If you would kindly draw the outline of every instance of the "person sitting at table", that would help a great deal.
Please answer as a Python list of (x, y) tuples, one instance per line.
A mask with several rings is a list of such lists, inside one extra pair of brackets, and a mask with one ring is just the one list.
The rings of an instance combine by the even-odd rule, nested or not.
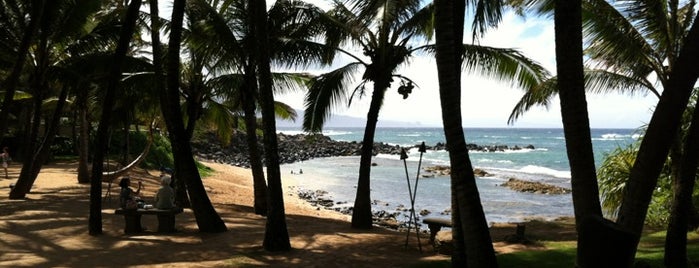
[(138, 187), (136, 191), (133, 191), (130, 187), (130, 179), (128, 176), (122, 178), (119, 183), (120, 188), (121, 186), (120, 197), (120, 207), (123, 209), (137, 209), (137, 203), (138, 195), (142, 187), (142, 181), (138, 181)]
[(155, 207), (158, 209), (170, 209), (175, 207), (174, 203), (175, 199), (175, 193), (174, 189), (170, 185), (171, 181), (171, 177), (167, 175), (163, 175), (161, 178), (161, 186), (157, 192), (154, 199)]

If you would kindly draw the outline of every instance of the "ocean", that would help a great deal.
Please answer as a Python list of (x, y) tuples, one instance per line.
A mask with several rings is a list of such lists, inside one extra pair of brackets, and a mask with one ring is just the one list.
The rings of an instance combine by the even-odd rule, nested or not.
[[(524, 147), (532, 144), (535, 149), (508, 150), (501, 152), (469, 152), (473, 167), (485, 170), (493, 176), (477, 177), (477, 184), (487, 222), (518, 222), (533, 218), (548, 219), (574, 215), (571, 194), (551, 195), (517, 192), (500, 185), (512, 177), (525, 180), (537, 181), (570, 188), (570, 172), (565, 147), (563, 129), (505, 128), (465, 128), (466, 142), (481, 145), (503, 145)], [(415, 191), (415, 211), (430, 211), (425, 217), (450, 217), (450, 178), (446, 176), (423, 177), (425, 167), (440, 165), (449, 165), (448, 154), (445, 150), (421, 152), (413, 148), (404, 162), (399, 155), (376, 155), (371, 162), (376, 164), (371, 168), (371, 196), (373, 203), (372, 211), (401, 212), (397, 220), (407, 220), (406, 208), (410, 208), (409, 181), (411, 190)], [(281, 166), (282, 176), (293, 176), (303, 190), (321, 190), (327, 192), (326, 197), (335, 201), (336, 206), (352, 206), (355, 198), (359, 167), (359, 156), (318, 158)], [(429, 146), (446, 142), (442, 128), (378, 128), (374, 141), (407, 147), (418, 145), (423, 142)], [(591, 133), (597, 168), (603, 160), (604, 155), (619, 147), (633, 143), (638, 137), (634, 129), (592, 129)], [(323, 134), (339, 141), (362, 141), (363, 128), (329, 128), (324, 130)], [(280, 132), (287, 134), (303, 133), (298, 129), (281, 127)]]

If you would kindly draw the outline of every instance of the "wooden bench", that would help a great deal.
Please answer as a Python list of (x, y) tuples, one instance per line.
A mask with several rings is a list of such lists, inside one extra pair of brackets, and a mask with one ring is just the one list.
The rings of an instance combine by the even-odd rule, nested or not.
[(158, 227), (157, 232), (168, 233), (176, 231), (175, 226), (175, 216), (178, 214), (183, 212), (183, 208), (161, 209), (152, 208), (148, 209), (125, 209), (119, 208), (115, 210), (115, 214), (120, 215), (124, 215), (125, 224), (124, 233), (128, 234), (142, 232), (141, 219), (141, 215), (157, 215), (158, 221)]
[(434, 244), (435, 239), (436, 235), (441, 229), (443, 227), (447, 227), (451, 228), (452, 227), (452, 223), (451, 218), (445, 218), (429, 217), (423, 219), (423, 223), (427, 224), (430, 231), (430, 243)]

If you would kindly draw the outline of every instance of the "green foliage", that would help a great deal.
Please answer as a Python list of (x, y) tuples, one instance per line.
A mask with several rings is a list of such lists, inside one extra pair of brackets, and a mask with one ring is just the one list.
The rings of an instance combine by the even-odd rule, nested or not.
[(498, 256), (498, 263), (500, 267), (538, 267), (542, 268), (549, 267), (553, 268), (560, 267), (575, 267), (576, 249), (576, 243), (568, 241), (566, 242), (547, 242), (543, 244), (550, 250), (540, 251), (536, 250), (519, 252), (504, 254)]
[(51, 154), (53, 156), (63, 156), (74, 155), (75, 153), (74, 147), (75, 145), (71, 138), (63, 137), (58, 136), (60, 137), (55, 137), (52, 144), (50, 148)]
[[(603, 208), (609, 216), (615, 217), (622, 200), (626, 181), (629, 177), (631, 170), (635, 161), (640, 144), (638, 142), (624, 148), (620, 147), (605, 155), (603, 162), (597, 172), (598, 179)], [(646, 219), (646, 224), (652, 226), (661, 226), (666, 224), (669, 217), (670, 207), (672, 200), (672, 189), (670, 179), (669, 161), (665, 165), (659, 179), (651, 201)]]
[[(576, 249), (576, 245), (575, 241), (568, 241), (552, 242), (542, 241), (547, 250), (529, 250), (497, 255), (499, 267), (537, 267), (542, 268), (549, 267), (553, 268), (564, 267), (575, 267)], [(644, 234), (641, 240), (636, 256), (636, 263), (642, 267), (665, 267), (663, 264), (664, 251), (665, 231)], [(692, 267), (699, 267), (699, 232), (688, 232), (687, 255)], [(451, 262), (447, 260), (441, 260), (439, 261), (424, 261), (410, 267), (416, 268), (451, 267)]]
[[(153, 141), (145, 160), (141, 163), (140, 167), (150, 169), (159, 169), (163, 166), (170, 167), (174, 167), (174, 160), (172, 154), (172, 149), (169, 140), (164, 136), (157, 134), (153, 134)], [(129, 133), (129, 159), (132, 159), (142, 152), (148, 141), (148, 132), (142, 131), (139, 132), (131, 131)], [(110, 152), (111, 157), (118, 157), (124, 153), (119, 150), (124, 147), (123, 135), (115, 133), (113, 134), (109, 145), (111, 149)]]

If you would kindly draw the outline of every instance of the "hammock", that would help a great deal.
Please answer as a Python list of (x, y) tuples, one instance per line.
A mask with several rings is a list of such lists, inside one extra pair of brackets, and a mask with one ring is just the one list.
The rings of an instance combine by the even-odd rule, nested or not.
[(105, 199), (111, 196), (111, 186), (114, 179), (118, 178), (126, 174), (131, 171), (131, 169), (139, 165), (146, 157), (153, 142), (153, 130), (155, 122), (155, 118), (149, 128), (149, 134), (147, 143), (143, 151), (140, 155), (127, 165), (117, 170), (113, 171), (102, 172), (102, 182), (107, 182), (108, 186), (107, 191), (105, 195)]

